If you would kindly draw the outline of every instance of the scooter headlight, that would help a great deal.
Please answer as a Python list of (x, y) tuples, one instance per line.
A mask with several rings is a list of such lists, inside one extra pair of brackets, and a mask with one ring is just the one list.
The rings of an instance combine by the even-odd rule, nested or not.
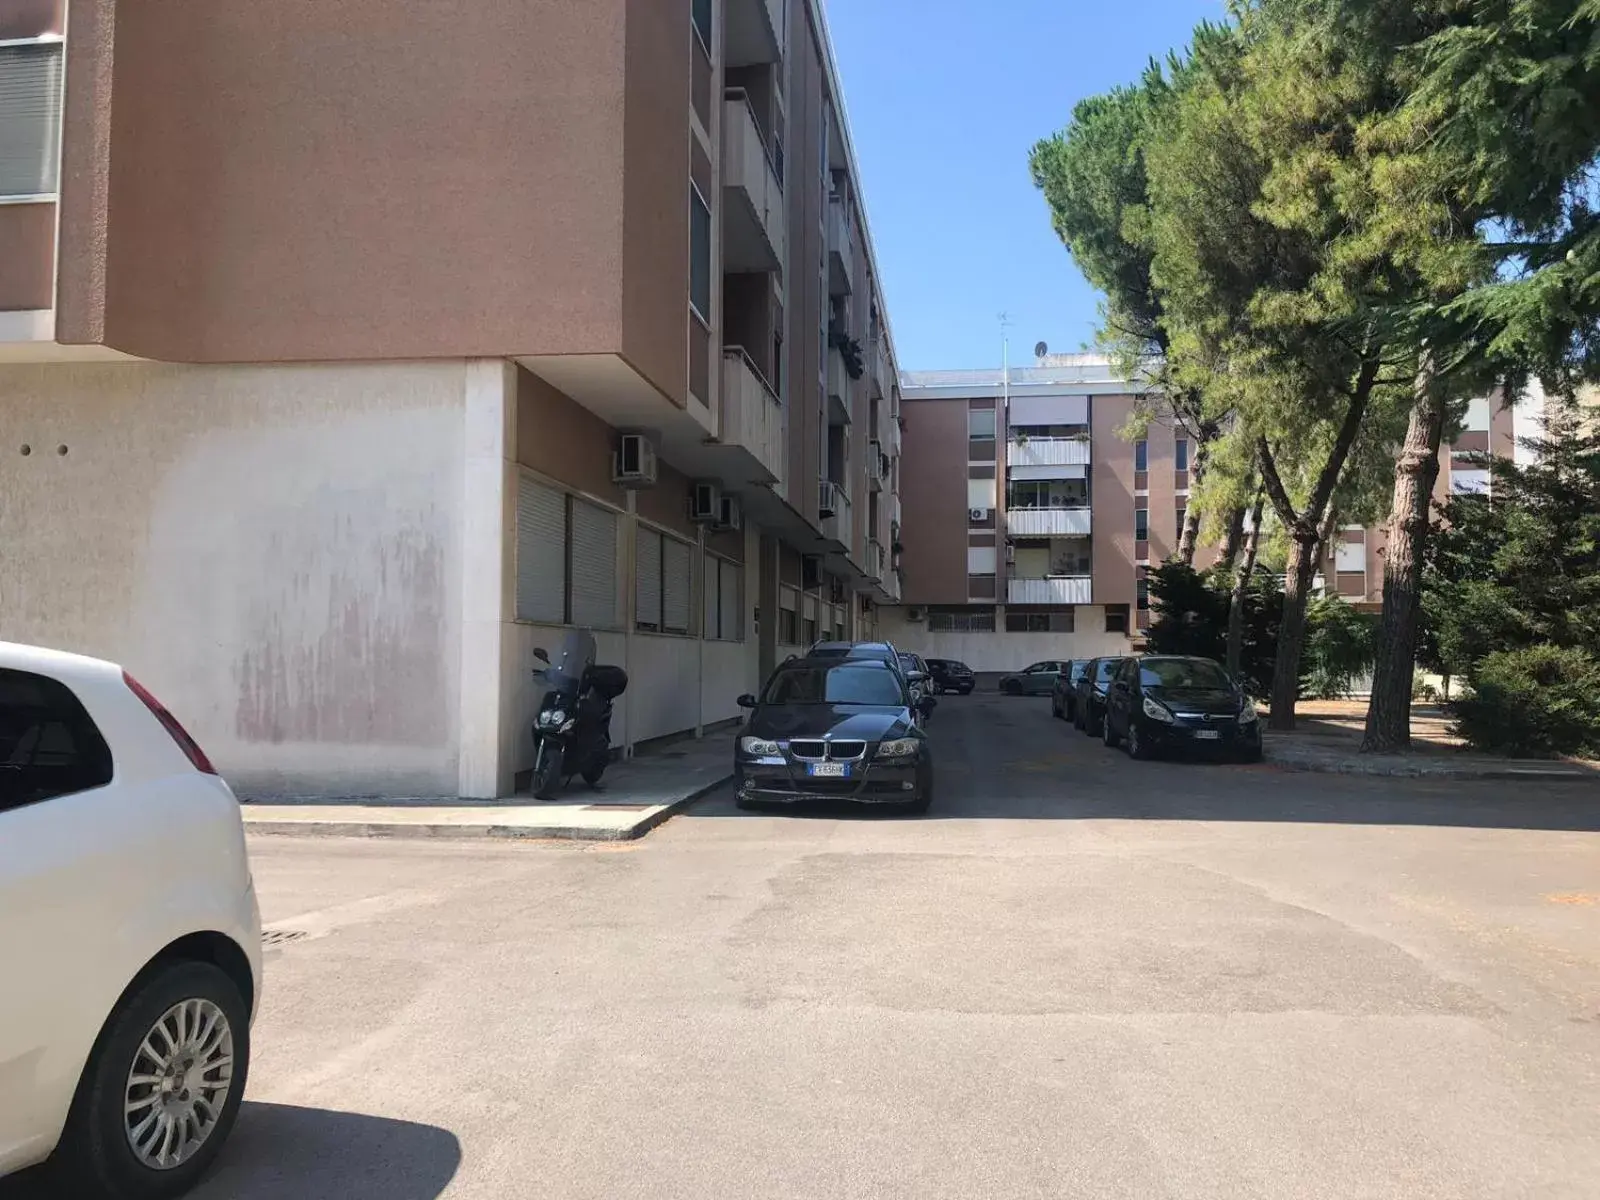
[(541, 728), (559, 729), (567, 719), (567, 714), (561, 709), (543, 711), (539, 716), (538, 723)]

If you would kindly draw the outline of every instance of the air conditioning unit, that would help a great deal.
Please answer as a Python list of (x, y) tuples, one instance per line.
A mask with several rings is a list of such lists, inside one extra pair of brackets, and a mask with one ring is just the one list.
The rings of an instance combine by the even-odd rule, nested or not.
[(738, 531), (742, 529), (742, 505), (739, 497), (732, 495), (722, 495), (720, 503), (719, 515), (713, 525), (715, 529), (723, 531)]
[(628, 487), (638, 487), (653, 486), (657, 480), (657, 458), (655, 448), (643, 433), (625, 433), (620, 436), (613, 463), (613, 482)]
[(990, 517), (991, 510), (987, 508), (971, 508), (969, 511), (969, 519), (973, 522), (980, 522), (987, 521)]
[(1014, 545), (1008, 544), (1005, 548), (1005, 562), (1009, 565), (1015, 564), (1016, 558), (1016, 553)]
[(920, 622), (925, 620), (926, 616), (926, 610), (917, 606), (909, 606), (906, 611), (907, 620), (911, 622)]
[(723, 496), (720, 488), (715, 482), (697, 482), (692, 485), (689, 503), (690, 519), (699, 523), (713, 524), (721, 520)]
[(827, 518), (835, 515), (838, 504), (839, 492), (837, 486), (831, 481), (822, 479), (819, 483), (818, 504), (819, 518)]
[(801, 582), (802, 590), (811, 591), (821, 588), (823, 580), (823, 557), (815, 555), (803, 555), (801, 561)]

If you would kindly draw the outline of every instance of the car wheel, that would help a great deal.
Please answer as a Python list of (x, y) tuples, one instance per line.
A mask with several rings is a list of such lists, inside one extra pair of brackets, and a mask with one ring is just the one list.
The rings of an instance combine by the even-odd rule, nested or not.
[(1116, 748), (1120, 743), (1120, 739), (1114, 730), (1108, 712), (1100, 717), (1100, 731), (1103, 743), (1108, 748)]
[(71, 1195), (103, 1196), (115, 1200), (161, 1200), (188, 1192), (213, 1162), (234, 1124), (246, 1085), (250, 1048), (249, 1013), (237, 987), (225, 972), (209, 963), (183, 962), (164, 968), (133, 990), (111, 1016), (83, 1073), (54, 1159)]
[(1259, 744), (1243, 751), (1240, 756), (1240, 761), (1247, 764), (1257, 764), (1263, 762), (1263, 749)]
[(1063, 715), (1059, 702), (1053, 696), (1051, 701), (1052, 717), (1055, 719), (1062, 719)]
[(1021, 685), (1018, 681), (1009, 679), (1002, 682), (1001, 687), (1001, 691), (1005, 694), (1011, 696), (1019, 696), (1023, 693)]
[(1151, 756), (1151, 750), (1147, 741), (1140, 736), (1138, 723), (1130, 721), (1126, 739), (1126, 751), (1130, 758), (1141, 761), (1148, 760)]

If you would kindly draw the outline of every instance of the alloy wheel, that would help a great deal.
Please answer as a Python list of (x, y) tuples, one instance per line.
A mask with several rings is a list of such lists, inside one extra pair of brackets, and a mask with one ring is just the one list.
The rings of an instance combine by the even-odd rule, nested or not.
[(216, 1128), (232, 1086), (234, 1055), (233, 1031), (225, 1012), (210, 1000), (195, 998), (173, 1005), (150, 1029), (135, 1055), (126, 1082), (124, 1094), (124, 1125), (129, 1147), (140, 1164), (162, 1172), (181, 1166), (202, 1148)]

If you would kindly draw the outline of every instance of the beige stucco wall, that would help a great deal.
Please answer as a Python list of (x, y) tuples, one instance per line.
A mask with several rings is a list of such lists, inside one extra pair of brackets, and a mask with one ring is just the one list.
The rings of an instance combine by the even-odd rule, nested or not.
[(423, 364), (208, 368), (134, 364), (5, 366), (0, 371), (0, 635), (121, 660), (165, 700), (240, 791), (452, 795), (457, 785), (460, 638), (463, 362)]
[(927, 657), (957, 659), (978, 672), (1006, 672), (1019, 670), (1037, 661), (1129, 654), (1130, 640), (1125, 635), (1104, 633), (1104, 606), (1090, 605), (1075, 608), (1075, 633), (930, 632), (926, 619), (908, 622), (904, 607), (880, 608), (880, 634), (901, 649)]

